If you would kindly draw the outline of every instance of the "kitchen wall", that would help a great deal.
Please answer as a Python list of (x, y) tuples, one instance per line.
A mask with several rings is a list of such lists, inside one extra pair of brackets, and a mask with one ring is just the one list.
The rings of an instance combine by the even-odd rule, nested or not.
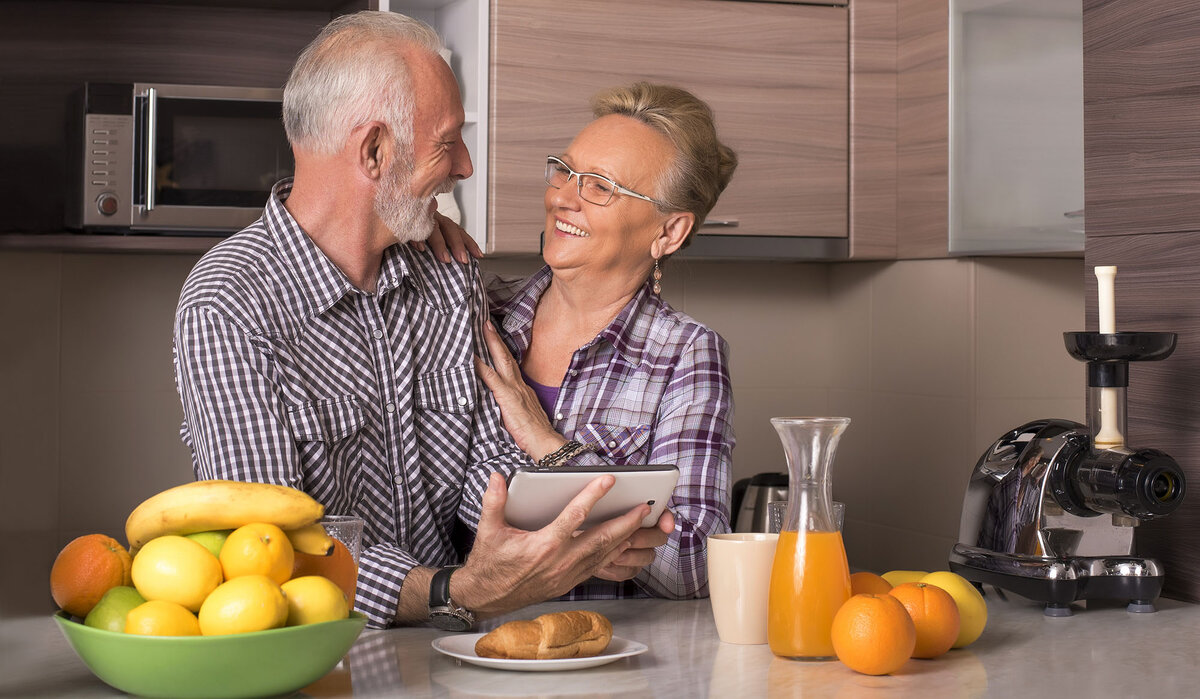
[[(842, 414), (852, 418), (834, 467), (834, 497), (847, 502), (846, 539), (852, 565), (866, 569), (942, 568), (957, 534), (961, 496), (977, 456), (1002, 432), (1039, 416), (1083, 419), (1083, 370), (1062, 350), (1061, 331), (1083, 328), (1083, 265), (1080, 259), (979, 258), (856, 263), (725, 263), (676, 260), (667, 267), (663, 294), (678, 307), (713, 326), (729, 340), (736, 405), (735, 478), (784, 469), (782, 450), (768, 419), (775, 415)], [(181, 255), (124, 255), (0, 252), (0, 536), (8, 546), (0, 571), (0, 617), (51, 611), (47, 575), (57, 549), (78, 534), (101, 531), (123, 539), (124, 516), (145, 496), (192, 478), (189, 457), (176, 436), (180, 415), (171, 369), (171, 322), (179, 288), (196, 257)], [(529, 272), (537, 266), (535, 260), (499, 259), (485, 265), (500, 272)]]

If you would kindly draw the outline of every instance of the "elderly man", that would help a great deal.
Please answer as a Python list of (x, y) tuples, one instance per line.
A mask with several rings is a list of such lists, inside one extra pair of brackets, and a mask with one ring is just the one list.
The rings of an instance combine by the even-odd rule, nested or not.
[[(486, 314), (475, 265), (440, 264), (430, 251), (403, 244), (426, 239), (437, 226), (433, 198), (473, 172), (461, 134), (464, 115), (455, 78), (439, 55), (440, 41), (428, 26), (398, 14), (365, 11), (335, 19), (301, 54), (284, 89), (284, 123), (295, 154), (295, 177), (276, 184), (261, 219), (203, 256), (185, 283), (177, 311), (175, 334), (176, 378), (185, 416), (181, 436), (192, 451), (195, 476), (274, 482), (301, 488), (325, 504), (329, 512), (359, 514), (366, 522), (356, 604), (374, 626), (430, 621), (444, 628), (469, 629), (476, 616), (502, 613), (564, 593), (586, 578), (628, 579), (649, 562), (673, 525), (668, 514), (656, 528), (639, 529), (646, 505), (575, 536), (586, 512), (612, 485), (611, 475), (596, 479), (546, 529), (527, 533), (504, 524), (505, 474), (545, 455), (522, 453), (504, 432), (495, 403), (477, 381), (471, 358), (487, 355), (482, 329)], [(473, 549), (462, 568), (451, 537), (457, 521), (477, 531)]]

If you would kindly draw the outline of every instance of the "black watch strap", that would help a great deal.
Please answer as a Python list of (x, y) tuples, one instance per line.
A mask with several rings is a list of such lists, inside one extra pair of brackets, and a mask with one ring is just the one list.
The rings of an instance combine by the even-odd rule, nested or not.
[(452, 575), (460, 566), (451, 566), (440, 569), (434, 573), (430, 583), (429, 611), (431, 623), (435, 626), (446, 630), (459, 631), (470, 630), (474, 625), (476, 619), (470, 611), (455, 604), (451, 599), (449, 583)]
[(450, 606), (451, 601), (449, 584), (452, 573), (460, 567), (458, 566), (451, 566), (442, 568), (435, 572), (431, 580), (430, 589), (430, 599), (429, 604), (430, 608)]

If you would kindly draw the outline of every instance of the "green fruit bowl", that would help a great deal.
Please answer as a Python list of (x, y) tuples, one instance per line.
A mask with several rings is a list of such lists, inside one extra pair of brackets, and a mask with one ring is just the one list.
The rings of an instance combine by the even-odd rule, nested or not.
[(97, 677), (114, 688), (135, 695), (172, 698), (226, 698), (271, 696), (291, 693), (316, 681), (336, 666), (350, 649), (366, 624), (366, 617), (354, 611), (348, 619), (258, 632), (219, 636), (156, 637), (131, 635), (89, 627), (71, 620), (65, 612), (59, 612), (53, 618), (76, 653)]

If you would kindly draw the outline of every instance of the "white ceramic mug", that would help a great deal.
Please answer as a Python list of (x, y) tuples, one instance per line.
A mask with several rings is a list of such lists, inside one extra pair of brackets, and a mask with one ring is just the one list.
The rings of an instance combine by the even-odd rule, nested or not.
[(778, 535), (767, 533), (731, 533), (711, 536), (707, 538), (707, 561), (710, 598), (719, 638), (722, 642), (741, 644), (767, 644), (768, 600), (771, 572)]

